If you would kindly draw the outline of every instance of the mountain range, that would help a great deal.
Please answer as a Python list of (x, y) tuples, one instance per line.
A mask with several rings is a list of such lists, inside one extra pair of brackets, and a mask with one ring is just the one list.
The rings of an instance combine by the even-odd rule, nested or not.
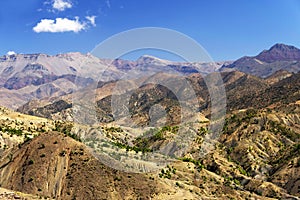
[[(93, 82), (102, 80), (94, 80), (100, 78), (105, 82), (109, 80), (117, 80), (129, 71), (133, 71), (137, 69), (146, 71), (155, 65), (159, 71), (171, 71), (173, 70), (186, 75), (199, 72), (204, 75), (216, 71), (230, 71), (235, 70), (263, 78), (267, 77), (278, 71), (283, 70), (294, 74), (300, 70), (299, 60), (300, 50), (292, 46), (281, 44), (276, 44), (268, 50), (265, 50), (256, 56), (251, 57), (247, 56), (239, 59), (233, 62), (228, 61), (212, 63), (191, 63), (173, 62), (156, 58), (152, 56), (142, 56), (136, 61), (130, 61), (119, 59), (112, 60), (106, 59), (100, 59), (90, 54), (85, 55), (78, 53), (70, 53), (51, 56), (43, 54), (20, 54), (8, 55), (0, 57), (0, 83), (1, 97), (0, 104), (13, 109), (17, 108), (31, 100), (52, 97), (56, 97), (72, 93), (75, 90), (85, 87)], [(101, 75), (100, 77), (92, 77), (96, 74)]]
[[(18, 54), (0, 57), (0, 88), (1, 94), (0, 105), (0, 188), (0, 198), (7, 199), (177, 199), (300, 199), (300, 193), (300, 66), (300, 50), (290, 45), (276, 44), (269, 49), (265, 50), (255, 56), (246, 56), (234, 61), (228, 61), (213, 63), (189, 62), (174, 62), (146, 55), (134, 61), (98, 58), (90, 54), (70, 53), (51, 56), (43, 54)], [(226, 93), (225, 97), (218, 99), (217, 103), (226, 102), (226, 115), (212, 120), (211, 89), (206, 84), (215, 73), (219, 72)], [(207, 140), (212, 133), (211, 124), (217, 123), (224, 118), (224, 124), (217, 139)], [(203, 154), (204, 145), (213, 140), (213, 150)], [(192, 113), (183, 113), (184, 108), (195, 108)], [(161, 158), (165, 160), (172, 159), (172, 162), (162, 165)], [(128, 105), (121, 104), (124, 99), (128, 99)], [(131, 173), (132, 168), (142, 173)], [(118, 87), (124, 88), (119, 92)]]
[(136, 61), (130, 61), (118, 59), (113, 60), (105, 59), (100, 59), (89, 54), (85, 55), (80, 53), (68, 53), (52, 56), (41, 54), (18, 54), (8, 55), (0, 57), (0, 85), (1, 97), (0, 104), (10, 108), (15, 109), (33, 99), (40, 99), (48, 97), (55, 97), (71, 93), (75, 90), (85, 87), (95, 81), (100, 81), (117, 80), (127, 72), (137, 69), (147, 71), (147, 69), (155, 66), (160, 70), (173, 70), (185, 74), (200, 72), (204, 74), (210, 73), (221, 67), (225, 62), (215, 63), (181, 63), (168, 61), (149, 56), (142, 56)]

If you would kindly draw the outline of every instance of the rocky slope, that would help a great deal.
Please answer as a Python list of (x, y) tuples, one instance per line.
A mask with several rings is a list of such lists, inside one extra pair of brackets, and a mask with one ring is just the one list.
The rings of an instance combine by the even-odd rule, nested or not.
[(10, 161), (1, 166), (1, 186), (19, 191), (25, 191), (29, 193), (56, 199), (124, 199), (135, 198), (139, 197), (144, 198), (149, 198), (160, 191), (156, 182), (143, 175), (135, 174), (128, 174), (115, 171), (103, 165), (91, 155), (84, 145), (75, 141), (58, 133), (52, 132), (40, 135), (28, 143), (23, 144), (20, 148), (12, 151), (12, 157)]
[(268, 87), (262, 88), (258, 88), (256, 89), (257, 93), (253, 95), (254, 94), (246, 94), (239, 99), (239, 101), (236, 101), (234, 107), (233, 105), (233, 109), (242, 109), (250, 107), (257, 108), (263, 108), (267, 107), (272, 108), (277, 107), (277, 106), (282, 104), (286, 105), (290, 103), (296, 102), (300, 98), (299, 95), (299, 90), (300, 84), (299, 79), (300, 73), (296, 73), (278, 82), (273, 84)]
[[(129, 104), (128, 107), (131, 112), (124, 116), (130, 116), (136, 123), (143, 126), (148, 125), (151, 121), (151, 107), (159, 105), (164, 110), (168, 112), (160, 117), (167, 117), (167, 124), (177, 124), (180, 120), (180, 105), (192, 104), (192, 108), (198, 110), (206, 115), (210, 115), (210, 95), (204, 77), (199, 74), (193, 74), (186, 76), (184, 80), (176, 76), (157, 73), (148, 79), (159, 80), (169, 85), (169, 88), (159, 84), (147, 84), (147, 80), (140, 80), (146, 84), (140, 84), (140, 87), (129, 90), (123, 89), (119, 96), (116, 87), (120, 87), (120, 83), (116, 81), (106, 83), (98, 84), (98, 88), (89, 88), (81, 92), (76, 92), (72, 94), (79, 99), (81, 103), (87, 102), (91, 105), (81, 105), (86, 113), (87, 110), (94, 111), (96, 110), (98, 121), (106, 123), (116, 121), (114, 117), (119, 116), (118, 120), (120, 120), (121, 113), (112, 113), (112, 96), (117, 105), (119, 99), (127, 99)], [(237, 71), (223, 72), (221, 74), (226, 92), (227, 104), (228, 110), (233, 110), (240, 107), (247, 108), (245, 98), (248, 96), (254, 97), (260, 95), (260, 93), (271, 86), (266, 80)], [(54, 119), (65, 119), (72, 120), (73, 116), (73, 112), (71, 106), (74, 102), (72, 95), (65, 95), (58, 98), (44, 99), (37, 101), (30, 101), (18, 109), (19, 112)], [(191, 84), (189, 88), (184, 88), (188, 83)], [(134, 82), (127, 81), (134, 86)], [(89, 101), (93, 98), (93, 102)]]
[[(286, 127), (295, 127), (298, 123), (298, 105), (293, 103), (295, 110), (293, 115), (284, 113), (289, 111), (283, 108), (280, 112), (267, 113), (263, 110), (253, 114), (252, 110), (236, 113), (236, 117), (228, 115), (228, 124), (224, 129), (224, 133), (216, 147), (215, 151), (203, 157), (199, 157), (198, 149), (201, 142), (200, 138), (195, 140), (189, 151), (185, 156), (156, 172), (139, 174), (133, 173), (127, 173), (113, 169), (103, 164), (91, 154), (90, 150), (83, 144), (69, 137), (65, 134), (57, 132), (44, 132), (40, 130), (36, 137), (25, 141), (17, 140), (15, 144), (6, 149), (1, 154), (0, 165), (1, 187), (34, 195), (25, 197), (32, 200), (36, 197), (47, 199), (162, 199), (270, 199), (295, 199), (299, 194), (297, 190), (298, 154), (298, 129), (294, 128), (291, 133)], [(10, 118), (19, 117), (19, 126), (23, 126), (20, 120), (23, 115), (8, 114), (15, 112), (2, 113), (3, 118), (10, 115)], [(199, 131), (201, 137), (207, 133), (206, 122)], [(148, 140), (148, 144), (153, 147), (163, 138), (156, 140)], [(61, 121), (54, 129), (63, 131), (65, 126)], [(281, 128), (275, 123), (275, 125), (270, 122), (283, 122), (280, 120), (285, 120)], [(116, 129), (109, 128), (107, 133), (114, 135)], [(165, 129), (164, 136), (165, 138), (169, 129)], [(27, 124), (27, 118), (23, 118), (23, 123)], [(2, 135), (6, 132), (2, 128)]]
[(294, 74), (284, 70), (280, 70), (276, 72), (265, 79), (269, 84), (273, 84), (278, 82), (293, 75)]

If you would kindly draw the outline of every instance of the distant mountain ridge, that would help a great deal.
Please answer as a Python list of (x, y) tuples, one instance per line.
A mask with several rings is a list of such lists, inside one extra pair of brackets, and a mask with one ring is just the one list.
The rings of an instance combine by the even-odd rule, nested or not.
[[(44, 54), (20, 54), (8, 55), (0, 57), (0, 87), (1, 97), (0, 104), (14, 109), (32, 99), (38, 99), (48, 97), (53, 97), (67, 94), (71, 92), (75, 89), (75, 82), (77, 81), (76, 86), (85, 87), (93, 81), (89, 78), (77, 77), (77, 70), (80, 70), (80, 66), (82, 62), (90, 61), (92, 67), (98, 64), (99, 60), (89, 55), (85, 55), (78, 53), (69, 53), (64, 55), (60, 54), (55, 56), (51, 56)], [(73, 59), (77, 57), (77, 60)]]
[[(187, 76), (194, 73), (198, 73), (206, 75), (216, 71), (230, 71), (234, 70), (244, 72), (244, 73), (264, 78), (268, 77), (280, 70), (286, 71), (289, 73), (296, 73), (300, 71), (300, 50), (293, 46), (282, 44), (276, 44), (268, 50), (265, 50), (256, 56), (251, 57), (247, 56), (241, 58), (233, 62), (228, 61), (204, 63), (200, 62), (176, 62), (165, 60), (148, 55), (142, 56), (135, 61), (119, 59), (101, 59), (90, 54), (72, 53), (59, 54), (52, 56), (40, 53), (34, 54), (21, 54), (7, 55), (0, 57), (0, 93), (1, 91), (0, 105), (15, 109), (25, 104), (30, 100), (57, 97), (69, 94), (78, 89), (85, 87), (94, 82), (103, 82), (116, 81), (125, 75), (135, 71), (146, 72), (178, 72)], [(278, 80), (284, 78), (285, 75), (277, 77)]]
[(221, 71), (230, 70), (236, 70), (264, 78), (267, 77), (280, 70), (284, 70), (289, 72), (293, 72), (295, 73), (300, 71), (300, 49), (290, 45), (280, 44), (274, 44), (269, 50), (265, 50), (260, 53), (256, 56), (245, 56), (226, 66), (222, 66)]
[(34, 54), (19, 54), (7, 55), (0, 57), (0, 90), (1, 94), (0, 105), (15, 109), (33, 99), (38, 99), (56, 97), (71, 93), (75, 90), (85, 87), (91, 83), (99, 81), (104, 82), (117, 80), (126, 74), (136, 70), (147, 72), (159, 71), (176, 71), (182, 74), (189, 74), (198, 72), (204, 74), (208, 74), (219, 69), (226, 62), (210, 63), (204, 63), (192, 62), (194, 63), (168, 61), (147, 55), (141, 56), (138, 60), (133, 61), (118, 59), (101, 59), (90, 54), (83, 54), (76, 52), (70, 53), (60, 54), (52, 56), (40, 53)]

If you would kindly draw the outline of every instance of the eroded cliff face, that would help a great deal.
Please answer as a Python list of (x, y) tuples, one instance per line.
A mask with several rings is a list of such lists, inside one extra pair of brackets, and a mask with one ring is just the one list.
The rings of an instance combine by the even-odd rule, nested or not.
[(67, 143), (67, 139), (62, 136), (55, 137), (50, 133), (44, 137), (40, 137), (22, 145), (19, 149), (14, 149), (11, 154), (8, 162), (5, 167), (1, 167), (1, 182), (2, 186), (13, 190), (24, 191), (34, 194), (38, 192), (46, 196), (53, 197), (59, 197), (61, 193), (68, 168), (68, 164), (69, 160), (66, 147)]
[(29, 142), (24, 144), (18, 149), (14, 149), (11, 155), (2, 163), (0, 171), (1, 177), (1, 186), (10, 189), (57, 199), (124, 199), (136, 198), (140, 197), (149, 198), (159, 191), (158, 186), (156, 182), (141, 174), (130, 174), (119, 172), (103, 165), (91, 155), (87, 149), (80, 143), (70, 138), (56, 132), (50, 132), (39, 136)]
[[(274, 110), (266, 109), (256, 110), (252, 109), (237, 111), (228, 116), (224, 129), (224, 133), (221, 137), (221, 145), (224, 150), (224, 156), (228, 158), (231, 162), (237, 163), (242, 169), (241, 171), (249, 177), (254, 178), (250, 181), (262, 182), (269, 182), (280, 188), (284, 189), (287, 193), (298, 196), (300, 195), (299, 190), (295, 189), (300, 186), (299, 180), (300, 154), (300, 131), (299, 126), (300, 108), (297, 102), (287, 105), (278, 106)], [(255, 184), (251, 187), (266, 193), (270, 196), (274, 195), (278, 189), (272, 189), (265, 187), (260, 188)]]

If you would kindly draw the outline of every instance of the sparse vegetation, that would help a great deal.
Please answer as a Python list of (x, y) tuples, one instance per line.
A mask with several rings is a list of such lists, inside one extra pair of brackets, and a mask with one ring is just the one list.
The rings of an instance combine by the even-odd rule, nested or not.
[[(134, 142), (135, 146), (139, 148), (140, 149), (145, 149), (147, 152), (147, 149), (150, 150), (150, 145), (156, 142), (166, 140), (167, 134), (167, 133), (171, 134), (175, 134), (178, 132), (179, 128), (178, 126), (165, 126), (161, 128), (160, 129), (156, 128), (151, 129), (147, 131), (141, 136), (137, 137)], [(154, 152), (157, 149), (153, 149)]]
[(242, 166), (238, 165), (239, 172), (244, 175), (247, 176), (248, 176), (248, 173), (244, 170)]
[(34, 162), (31, 158), (28, 163), (29, 165), (33, 165), (34, 163)]
[(46, 147), (44, 146), (46, 145), (42, 144), (37, 148), (40, 149), (44, 149)]
[(136, 153), (141, 152), (145, 153), (148, 152), (152, 152), (152, 150), (147, 148), (142, 148), (135, 146), (131, 146), (123, 144), (118, 142), (116, 142), (112, 143), (112, 144), (120, 148), (125, 149), (127, 150), (125, 151), (135, 151)]
[(22, 130), (17, 129), (8, 127), (0, 127), (0, 131), (9, 133), (12, 137), (12, 135), (22, 136)]
[(64, 157), (65, 156), (67, 152), (64, 150), (63, 150), (58, 154), (62, 157)]
[(45, 154), (41, 154), (40, 157), (42, 158), (46, 156)]
[(183, 157), (185, 158), (179, 158), (179, 160), (182, 160), (184, 162), (188, 162), (193, 163), (196, 167), (198, 171), (200, 171), (204, 168), (204, 164), (203, 166), (202, 161), (198, 160), (195, 160), (191, 158)]
[(159, 176), (160, 178), (164, 178), (171, 179), (172, 178), (172, 174), (176, 174), (176, 170), (172, 165), (172, 167), (168, 165), (167, 164), (167, 168), (166, 169), (162, 169), (160, 173), (159, 172)]

